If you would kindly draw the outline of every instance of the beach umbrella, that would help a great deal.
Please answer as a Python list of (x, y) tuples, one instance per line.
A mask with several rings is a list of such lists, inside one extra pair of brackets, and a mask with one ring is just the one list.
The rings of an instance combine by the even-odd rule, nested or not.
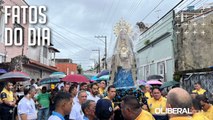
[(163, 77), (159, 75), (151, 75), (147, 77), (147, 80), (154, 80), (163, 79)]
[(46, 77), (48, 78), (44, 78), (39, 81), (39, 85), (45, 84), (58, 83), (61, 81), (60, 78), (54, 77)]
[(51, 77), (63, 78), (67, 75), (63, 72), (52, 72), (54, 73), (50, 74), (50, 78)]
[(11, 81), (9, 82), (14, 82), (25, 81), (30, 80), (30, 78), (28, 74), (23, 72), (10, 72), (6, 73), (0, 76), (0, 82)]
[(168, 82), (164, 82), (161, 86), (160, 88), (162, 89), (165, 88), (172, 86), (180, 85), (179, 84), (179, 82), (173, 81), (166, 81)]
[(89, 79), (88, 79), (84, 76), (79, 74), (76, 74), (72, 75), (67, 75), (66, 77), (62, 78), (62, 81), (67, 82), (74, 82), (79, 83), (86, 82), (90, 82)]
[(161, 82), (157, 80), (151, 80), (146, 82), (148, 83), (146, 84), (153, 85), (162, 85), (162, 82)]

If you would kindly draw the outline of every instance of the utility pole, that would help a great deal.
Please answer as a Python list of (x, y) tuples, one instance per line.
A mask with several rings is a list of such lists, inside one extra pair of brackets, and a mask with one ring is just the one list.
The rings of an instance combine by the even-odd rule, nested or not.
[(99, 63), (98, 68), (98, 72), (100, 72), (100, 66), (101, 68), (100, 61), (100, 49), (95, 49), (97, 50), (91, 50), (93, 51), (97, 51), (98, 53), (98, 65)]
[(94, 64), (93, 62), (94, 65), (93, 66), (95, 69), (96, 60), (95, 59), (91, 59), (89, 60), (93, 60)]
[[(101, 40), (103, 43), (104, 41), (105, 46), (105, 55), (104, 53), (105, 60), (104, 64), (106, 70), (107, 68), (107, 36), (102, 36), (104, 35), (100, 36), (95, 36), (96, 39), (97, 37), (100, 41)], [(104, 38), (104, 40), (103, 42), (102, 40), (102, 39), (99, 38)]]

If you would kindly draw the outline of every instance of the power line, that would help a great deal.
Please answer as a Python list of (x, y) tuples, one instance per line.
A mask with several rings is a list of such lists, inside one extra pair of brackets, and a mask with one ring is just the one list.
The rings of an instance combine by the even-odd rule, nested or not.
[(133, 16), (136, 12), (138, 8), (142, 2), (144, 0), (140, 0), (136, 7), (135, 8), (135, 12), (134, 9), (130, 15), (130, 18), (132, 18), (132, 14)]
[(112, 9), (114, 5), (113, 3), (115, 2), (113, 0), (112, 3), (110, 7), (110, 10), (109, 8), (105, 19), (105, 20), (102, 31), (103, 32), (101, 32), (102, 34), (105, 29), (106, 25), (107, 25), (109, 16), (111, 16), (111, 11), (113, 11), (113, 9)]
[(84, 48), (81, 46), (71, 41), (67, 38), (65, 37), (61, 34), (54, 30), (52, 31), (56, 33), (62, 38), (62, 39), (67, 41), (67, 44), (70, 42), (74, 45), (85, 50), (90, 50), (85, 48)]
[[(110, 20), (109, 18), (109, 23), (112, 23), (110, 21), (114, 22), (113, 16), (118, 16), (117, 15), (117, 13), (119, 6), (119, 5), (121, 1), (122, 0), (119, 0), (116, 5), (115, 10), (114, 9), (113, 14), (111, 14), (110, 18), (109, 16)], [(114, 18), (115, 18), (116, 17), (114, 17)]]
[(143, 22), (156, 8), (165, 0), (162, 0), (157, 4), (158, 5), (154, 7), (142, 20)]
[(88, 38), (86, 38), (78, 34), (71, 31), (67, 28), (63, 26), (58, 25), (52, 22), (48, 22), (51, 24), (57, 26), (57, 27), (62, 29), (68, 32), (69, 33), (74, 35), (84, 40), (88, 41)]
[[(88, 43), (91, 43), (91, 41), (95, 41), (90, 39), (86, 38), (76, 33), (71, 32), (70, 30), (64, 27), (51, 22), (51, 24), (57, 26), (59, 28), (63, 29), (65, 31), (67, 32), (70, 33), (82, 39), (81, 40), (84, 40), (87, 41)], [(97, 42), (96, 40), (95, 42)], [(90, 40), (90, 41), (89, 40)], [(89, 42), (88, 41), (89, 41)]]

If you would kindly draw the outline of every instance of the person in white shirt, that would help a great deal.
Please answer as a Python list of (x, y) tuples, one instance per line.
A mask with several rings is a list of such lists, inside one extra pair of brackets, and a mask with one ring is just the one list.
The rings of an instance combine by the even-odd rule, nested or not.
[(65, 92), (58, 92), (54, 100), (55, 106), (55, 108), (56, 106), (55, 111), (53, 111), (51, 116), (47, 119), (50, 120), (64, 120), (64, 116), (66, 115), (70, 115), (69, 114), (72, 108), (73, 103), (73, 99), (69, 93)]
[(74, 106), (73, 106), (71, 111), (69, 117), (70, 120), (83, 120), (84, 115), (82, 109), (81, 110), (81, 106), (85, 101), (86, 103), (87, 98), (87, 94), (86, 91), (80, 91), (78, 94), (78, 99), (74, 104)]
[(36, 84), (35, 79), (31, 79), (30, 83), (31, 81), (31, 86), (34, 86), (36, 90), (37, 88), (38, 90), (38, 85)]
[(61, 90), (62, 87), (64, 87), (64, 82), (63, 82), (59, 84), (58, 84), (57, 88), (59, 89), (57, 90)]
[(35, 87), (31, 86), (32, 87), (28, 86), (26, 88), (25, 86), (24, 93), (25, 96), (19, 101), (17, 109), (18, 113), (18, 116), (19, 120), (36, 120), (37, 118), (37, 112), (35, 107), (35, 103), (33, 99), (35, 94), (36, 94), (36, 90)]
[(92, 83), (90, 87), (90, 93), (87, 98), (87, 100), (94, 100), (97, 104), (97, 102), (100, 98), (97, 96), (99, 93), (99, 88), (97, 83)]

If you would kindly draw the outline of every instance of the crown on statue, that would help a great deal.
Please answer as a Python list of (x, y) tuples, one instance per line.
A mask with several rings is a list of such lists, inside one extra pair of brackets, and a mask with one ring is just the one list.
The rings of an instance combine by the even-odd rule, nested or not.
[(122, 18), (114, 27), (114, 33), (117, 37), (119, 35), (121, 31), (122, 31), (129, 35), (130, 37), (132, 33), (131, 25), (124, 20)]

